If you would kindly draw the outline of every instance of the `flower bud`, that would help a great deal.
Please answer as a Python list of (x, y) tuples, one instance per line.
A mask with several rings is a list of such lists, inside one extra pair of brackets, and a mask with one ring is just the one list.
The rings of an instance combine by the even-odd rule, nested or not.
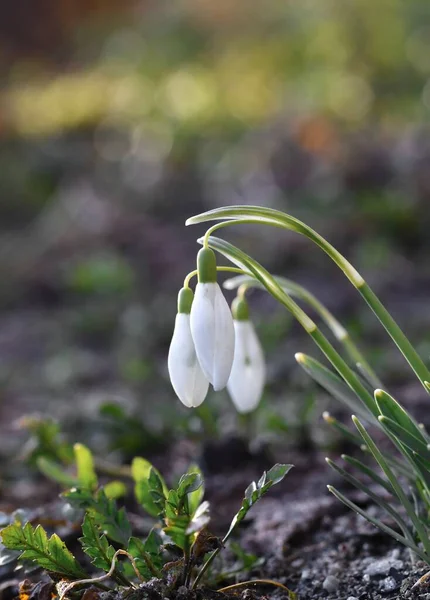
[(182, 288), (178, 295), (178, 312), (176, 316), (174, 332), (169, 350), (168, 361), (168, 369), (172, 385), (178, 397), (184, 405), (191, 408), (199, 406), (204, 400), (207, 394), (209, 383), (203, 373), (197, 358), (191, 333), (190, 322), (190, 314), (193, 302), (193, 293), (191, 289), (187, 288)]
[(195, 297), (191, 310), (191, 331), (198, 360), (203, 372), (216, 391), (223, 389), (227, 384), (232, 367), (234, 351), (234, 331), (233, 320), (230, 309), (216, 280), (216, 261), (214, 252), (208, 248), (202, 248), (197, 255), (198, 281), (195, 292)]
[(237, 297), (233, 302), (232, 309), (234, 319), (235, 339), (235, 347), (233, 364), (227, 388), (234, 405), (239, 413), (247, 413), (252, 411), (258, 406), (264, 387), (266, 370), (263, 352), (253, 325), (249, 318), (249, 310), (247, 302), (242, 298)]

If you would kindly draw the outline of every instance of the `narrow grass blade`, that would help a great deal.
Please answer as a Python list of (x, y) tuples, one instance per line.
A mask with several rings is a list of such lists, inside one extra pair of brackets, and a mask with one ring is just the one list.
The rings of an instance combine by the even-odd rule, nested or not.
[(338, 431), (344, 437), (355, 444), (359, 447), (363, 446), (362, 439), (342, 423), (334, 417), (327, 411), (325, 411), (322, 416), (326, 423)]
[(377, 527), (389, 535), (412, 550), (423, 560), (427, 563), (430, 563), (430, 555), (424, 551), (405, 537), (379, 520), (369, 514), (347, 498), (335, 488), (329, 485), (327, 487), (330, 492), (348, 507)]
[(411, 503), (407, 497), (398, 481), (396, 476), (390, 468), (387, 462), (382, 454), (379, 450), (374, 442), (358, 419), (354, 415), (352, 419), (364, 441), (367, 446), (389, 481), (396, 495), (404, 507), (415, 528), (427, 554), (430, 556), (430, 540), (425, 529), (418, 516), (417, 516)]
[(393, 490), (389, 482), (385, 480), (376, 473), (369, 467), (357, 459), (348, 455), (343, 454), (341, 457), (343, 460), (360, 471), (382, 487), (389, 493), (392, 495), (395, 495)]
[(357, 412), (361, 417), (367, 421), (377, 425), (377, 420), (365, 408), (362, 403), (358, 402), (355, 394), (353, 394), (346, 384), (335, 374), (315, 359), (302, 353), (296, 353), (295, 358), (297, 362), (304, 370), (312, 378), (335, 398), (347, 406), (353, 413)]
[(380, 416), (378, 420), (383, 426), (387, 430), (403, 444), (413, 451), (427, 459), (430, 460), (430, 452), (424, 440), (418, 438), (393, 420), (385, 416)]
[(353, 486), (362, 491), (392, 517), (403, 533), (405, 537), (413, 543), (413, 537), (407, 525), (403, 519), (393, 507), (387, 502), (372, 491), (372, 490), (346, 471), (328, 458), (325, 458), (327, 464)]
[(419, 439), (422, 439), (424, 443), (428, 444), (428, 440), (424, 437), (426, 431), (419, 427), (418, 423), (416, 422), (392, 396), (383, 390), (377, 389), (374, 393), (376, 403), (382, 415), (391, 419), (405, 429), (414, 436)]

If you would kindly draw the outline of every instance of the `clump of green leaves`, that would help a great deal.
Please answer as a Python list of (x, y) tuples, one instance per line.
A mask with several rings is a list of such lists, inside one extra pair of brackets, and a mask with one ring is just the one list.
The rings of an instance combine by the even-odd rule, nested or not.
[[(74, 449), (77, 476), (71, 476), (76, 485), (62, 494), (63, 499), (83, 516), (82, 535), (79, 540), (83, 551), (95, 567), (106, 574), (98, 578), (90, 578), (65, 544), (55, 533), (50, 538), (42, 526), (16, 519), (1, 531), (4, 546), (9, 550), (20, 551), (19, 559), (32, 562), (48, 571), (57, 580), (59, 593), (62, 598), (76, 585), (99, 584), (107, 579), (127, 588), (136, 587), (136, 579), (142, 584), (154, 577), (164, 582), (167, 593), (185, 585), (191, 588), (198, 585), (215, 557), (254, 504), (274, 485), (280, 482), (290, 470), (291, 465), (276, 465), (246, 489), (243, 501), (222, 541), (209, 532), (209, 503), (203, 500), (204, 486), (202, 474), (194, 464), (171, 489), (158, 470), (144, 458), (136, 457), (132, 462), (130, 473), (134, 481), (135, 498), (147, 516), (153, 520), (153, 525), (146, 537), (133, 535), (133, 528), (124, 507), (119, 507), (116, 498), (106, 492), (112, 488), (112, 483), (103, 486), (99, 485), (92, 454), (84, 445), (76, 444)], [(46, 473), (63, 484), (69, 481), (57, 466), (46, 462), (43, 466)], [(122, 556), (128, 560), (119, 561)]]

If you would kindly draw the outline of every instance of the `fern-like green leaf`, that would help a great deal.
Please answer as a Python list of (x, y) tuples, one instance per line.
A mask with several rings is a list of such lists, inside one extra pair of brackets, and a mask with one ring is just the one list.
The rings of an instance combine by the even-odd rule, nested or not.
[(13, 523), (2, 530), (1, 534), (4, 545), (9, 549), (21, 551), (20, 558), (33, 561), (39, 566), (49, 571), (70, 579), (79, 579), (85, 577), (85, 573), (75, 558), (57, 534), (53, 534), (49, 539), (44, 528), (40, 525), (34, 528), (29, 522), (22, 527), (20, 523)]
[(98, 568), (107, 572), (110, 569), (115, 550), (109, 543), (106, 536), (100, 533), (91, 515), (87, 513), (85, 516), (82, 526), (82, 531), (83, 535), (79, 540), (85, 553), (90, 557), (93, 564)]

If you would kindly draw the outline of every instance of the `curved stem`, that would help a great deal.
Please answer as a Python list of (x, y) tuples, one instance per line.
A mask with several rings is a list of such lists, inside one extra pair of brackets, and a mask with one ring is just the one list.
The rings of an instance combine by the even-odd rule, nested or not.
[(241, 250), (221, 238), (211, 237), (209, 241), (209, 246), (222, 254), (232, 262), (242, 268), (257, 279), (270, 294), (290, 311), (306, 331), (313, 339), (347, 384), (355, 393), (373, 415), (378, 417), (380, 413), (377, 408), (374, 399), (359, 378), (321, 332), (317, 326), (270, 274), (264, 267)]
[[(242, 274), (246, 274), (246, 272), (242, 269), (237, 268), (233, 267), (221, 266), (217, 266), (216, 269), (220, 272), (228, 272)], [(192, 271), (185, 277), (183, 287), (187, 289), (192, 278), (198, 275), (198, 271), (197, 269)]]
[(326, 253), (344, 273), (365, 300), (400, 350), (422, 384), (427, 391), (426, 381), (430, 381), (430, 373), (426, 366), (403, 332), (367, 284), (363, 278), (349, 262), (326, 240), (309, 226), (297, 219), (287, 214), (273, 209), (244, 205), (217, 209), (198, 215), (187, 220), (186, 225), (214, 220), (231, 219), (223, 222), (223, 226), (239, 223), (259, 223), (294, 231), (310, 239)]
[[(354, 364), (359, 364), (366, 373), (369, 380), (374, 388), (384, 388), (382, 383), (350, 336), (349, 332), (323, 304), (308, 290), (299, 284), (283, 277), (275, 275), (275, 279), (286, 292), (302, 301), (307, 303), (320, 317), (343, 347)], [(240, 288), (243, 284), (249, 287), (257, 287), (264, 289), (261, 283), (251, 276), (239, 276), (224, 281), (224, 287), (228, 289)]]

